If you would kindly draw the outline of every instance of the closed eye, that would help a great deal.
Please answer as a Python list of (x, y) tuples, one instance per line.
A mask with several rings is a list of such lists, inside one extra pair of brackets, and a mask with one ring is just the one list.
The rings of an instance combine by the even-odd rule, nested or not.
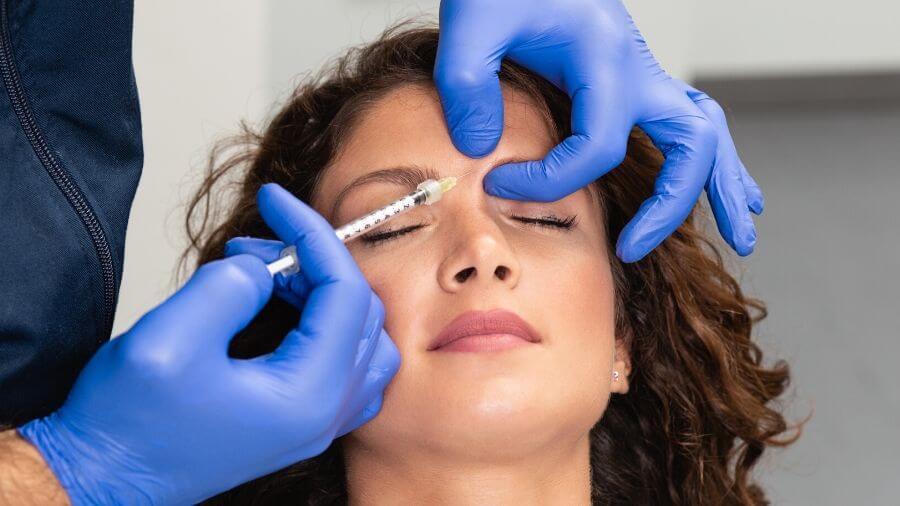
[(577, 222), (577, 215), (573, 215), (562, 218), (552, 215), (547, 215), (539, 217), (533, 217), (513, 216), (513, 219), (520, 222), (534, 226), (555, 228), (567, 230), (575, 226)]
[(360, 240), (370, 246), (374, 246), (400, 237), (416, 230), (424, 226), (423, 224), (418, 224), (399, 229), (380, 232), (372, 232), (359, 237)]
[[(564, 230), (568, 230), (574, 227), (577, 223), (577, 215), (573, 215), (562, 218), (552, 215), (546, 215), (539, 217), (512, 216), (512, 218), (522, 223), (538, 227), (546, 227)], [(370, 246), (378, 245), (401, 237), (423, 227), (423, 223), (398, 229), (381, 232), (372, 232), (358, 237), (361, 241)]]

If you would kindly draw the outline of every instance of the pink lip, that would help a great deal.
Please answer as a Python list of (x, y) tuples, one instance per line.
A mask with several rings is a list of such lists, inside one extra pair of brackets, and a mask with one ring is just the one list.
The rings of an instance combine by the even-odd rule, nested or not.
[(530, 325), (513, 312), (499, 309), (488, 311), (471, 311), (461, 314), (445, 327), (431, 343), (428, 350), (451, 351), (496, 351), (530, 343), (536, 343), (541, 341), (540, 337)]

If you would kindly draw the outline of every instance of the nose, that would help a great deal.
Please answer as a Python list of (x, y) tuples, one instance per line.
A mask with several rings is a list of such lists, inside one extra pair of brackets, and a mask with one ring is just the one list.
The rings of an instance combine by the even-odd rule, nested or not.
[(465, 230), (456, 235), (456, 243), (450, 254), (443, 261), (438, 271), (439, 284), (445, 291), (454, 293), (476, 285), (504, 287), (511, 289), (517, 285), (520, 275), (520, 265), (502, 232), (492, 220), (480, 220), (481, 223), (467, 225)]

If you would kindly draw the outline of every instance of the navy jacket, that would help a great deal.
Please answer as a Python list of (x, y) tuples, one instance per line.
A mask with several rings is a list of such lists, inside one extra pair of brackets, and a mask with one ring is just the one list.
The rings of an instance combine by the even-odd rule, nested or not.
[(0, 0), (0, 74), (3, 78), (0, 93), (0, 425), (16, 425), (48, 413), (61, 404), (82, 367), (100, 345), (109, 339), (121, 275), (126, 224), (143, 162), (139, 108), (131, 57), (133, 1), (97, 0)]

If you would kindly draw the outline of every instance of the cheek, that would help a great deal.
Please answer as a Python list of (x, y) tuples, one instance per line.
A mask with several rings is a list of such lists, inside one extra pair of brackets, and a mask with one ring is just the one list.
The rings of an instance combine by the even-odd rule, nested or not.
[(587, 348), (612, 349), (614, 344), (615, 302), (611, 271), (606, 261), (599, 261), (595, 255), (578, 259), (571, 259), (571, 264), (563, 267), (555, 279), (548, 279), (543, 284), (545, 288), (551, 290), (555, 305), (560, 313), (566, 315), (566, 322), (570, 328), (573, 341)]
[(552, 351), (553, 368), (557, 374), (555, 394), (568, 397), (572, 405), (591, 406), (584, 413), (587, 422), (599, 418), (607, 403), (610, 386), (609, 380), (615, 355), (615, 301), (611, 270), (607, 260), (595, 254), (582, 254), (574, 253), (564, 262), (557, 262), (554, 269), (548, 269), (546, 264), (531, 277), (537, 277), (527, 291), (538, 307), (547, 328), (553, 332), (547, 345)]
[(426, 262), (413, 262), (399, 261), (394, 255), (385, 255), (375, 258), (366, 258), (354, 252), (357, 262), (370, 285), (384, 304), (386, 314), (385, 329), (404, 356), (405, 348), (414, 344), (409, 342), (414, 329), (426, 327), (421, 321), (430, 308), (423, 308), (421, 301), (427, 300), (426, 294), (434, 290), (434, 275), (427, 272)]
[(614, 348), (615, 301), (612, 271), (602, 237), (576, 237), (567, 244), (557, 243), (548, 248), (538, 248), (531, 245), (523, 245), (518, 256), (521, 262), (522, 276), (518, 291), (523, 292), (522, 297), (527, 300), (548, 319), (548, 325), (559, 335), (556, 339), (565, 341), (570, 347), (593, 351)]

